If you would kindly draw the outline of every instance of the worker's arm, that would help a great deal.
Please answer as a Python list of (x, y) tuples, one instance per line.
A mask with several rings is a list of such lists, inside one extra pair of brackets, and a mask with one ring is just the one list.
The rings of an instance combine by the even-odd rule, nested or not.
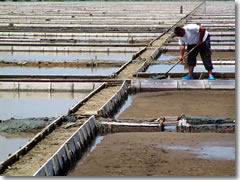
[(180, 45), (180, 53), (179, 60), (181, 60), (182, 62), (183, 58), (183, 57), (185, 49), (185, 45)]
[(200, 31), (200, 36), (199, 40), (197, 44), (200, 45), (202, 44), (204, 35), (205, 33), (205, 28), (202, 26), (200, 26), (199, 33)]

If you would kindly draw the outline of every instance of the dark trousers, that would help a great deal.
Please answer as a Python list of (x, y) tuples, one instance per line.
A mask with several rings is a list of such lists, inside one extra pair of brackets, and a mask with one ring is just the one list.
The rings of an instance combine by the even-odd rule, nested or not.
[[(188, 66), (196, 66), (196, 58), (199, 52), (200, 53), (201, 58), (203, 62), (204, 66), (206, 70), (212, 70), (213, 68), (211, 57), (211, 52), (210, 39), (210, 35), (208, 35), (207, 39), (199, 46), (188, 55)], [(190, 51), (192, 48), (196, 46), (196, 44), (194, 45), (188, 45), (187, 47), (187, 51)]]

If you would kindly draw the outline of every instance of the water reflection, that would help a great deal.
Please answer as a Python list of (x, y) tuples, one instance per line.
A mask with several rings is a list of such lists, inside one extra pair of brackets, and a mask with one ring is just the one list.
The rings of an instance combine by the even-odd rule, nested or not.
[(121, 114), (123, 112), (132, 104), (134, 95), (128, 95), (127, 99), (121, 107), (119, 111), (115, 116), (114, 118), (117, 119)]
[(188, 146), (182, 146), (160, 145), (156, 147), (166, 148), (165, 149), (175, 150), (190, 151), (197, 155), (196, 156), (196, 157), (202, 159), (214, 159), (231, 160), (235, 160), (235, 148), (236, 147), (232, 146), (214, 145), (210, 143), (200, 146), (196, 147)]
[(158, 57), (157, 60), (162, 61), (169, 60), (176, 59), (180, 56), (175, 55), (177, 56), (172, 55), (168, 55), (164, 53), (162, 53), (161, 56)]
[(63, 114), (66, 114), (70, 108), (89, 94), (91, 92), (81, 92), (71, 93), (63, 92), (65, 93), (57, 92), (52, 93), (44, 92), (0, 92), (0, 120), (4, 120), (12, 118), (17, 118), (40, 117), (57, 117)]
[(0, 153), (0, 162), (1, 162), (8, 157), (9, 154), (13, 153), (18, 150), (20, 146), (22, 146), (27, 143), (30, 138), (22, 137), (13, 138), (9, 138), (5, 136), (1, 136), (0, 134), (0, 148), (1, 146)]

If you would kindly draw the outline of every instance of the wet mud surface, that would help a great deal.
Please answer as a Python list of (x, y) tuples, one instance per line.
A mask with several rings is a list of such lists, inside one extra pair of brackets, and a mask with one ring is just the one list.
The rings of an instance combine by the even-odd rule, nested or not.
[(150, 119), (156, 119), (162, 116), (178, 116), (178, 117), (182, 114), (188, 115), (203, 116), (235, 116), (235, 92), (228, 90), (180, 90), (176, 91), (169, 91), (151, 92), (147, 92), (137, 93), (133, 99), (132, 104), (125, 111), (121, 113), (118, 119), (125, 120), (134, 120), (138, 121)]
[[(140, 132), (142, 133), (123, 133), (109, 134), (104, 137), (101, 143), (97, 144), (96, 149), (90, 153), (82, 163), (79, 163), (73, 171), (69, 173), (69, 176), (235, 176), (235, 159), (234, 153), (235, 141), (235, 134), (203, 133), (188, 133), (162, 132), (146, 133)], [(234, 157), (234, 159), (230, 160), (224, 158), (224, 154), (219, 158), (203, 158), (198, 156), (209, 153), (204, 150), (206, 144), (210, 147), (219, 146), (223, 148), (226, 147), (230, 147), (234, 149), (232, 153)], [(173, 146), (187, 147), (185, 148), (170, 148)], [(193, 149), (198, 149), (197, 153)]]
[(44, 117), (42, 118), (34, 118), (16, 119), (11, 119), (3, 121), (0, 121), (0, 132), (11, 133), (28, 132), (38, 131), (49, 124), (54, 120), (57, 118), (51, 117), (53, 118)]

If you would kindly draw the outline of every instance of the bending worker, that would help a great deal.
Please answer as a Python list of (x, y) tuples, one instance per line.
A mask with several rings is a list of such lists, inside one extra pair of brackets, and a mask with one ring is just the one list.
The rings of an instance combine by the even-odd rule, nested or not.
[(187, 45), (187, 51), (189, 51), (197, 45), (198, 45), (188, 56), (188, 58), (189, 74), (181, 78), (184, 79), (194, 79), (193, 72), (196, 65), (196, 58), (199, 52), (200, 52), (201, 57), (205, 68), (208, 72), (208, 79), (213, 80), (214, 76), (212, 75), (212, 71), (213, 67), (211, 58), (210, 37), (210, 36), (206, 29), (202, 26), (200, 26), (196, 24), (189, 24), (182, 27), (179, 26), (175, 28), (174, 33), (179, 37), (180, 53), (179, 60), (183, 61), (183, 57), (185, 49), (185, 45)]

